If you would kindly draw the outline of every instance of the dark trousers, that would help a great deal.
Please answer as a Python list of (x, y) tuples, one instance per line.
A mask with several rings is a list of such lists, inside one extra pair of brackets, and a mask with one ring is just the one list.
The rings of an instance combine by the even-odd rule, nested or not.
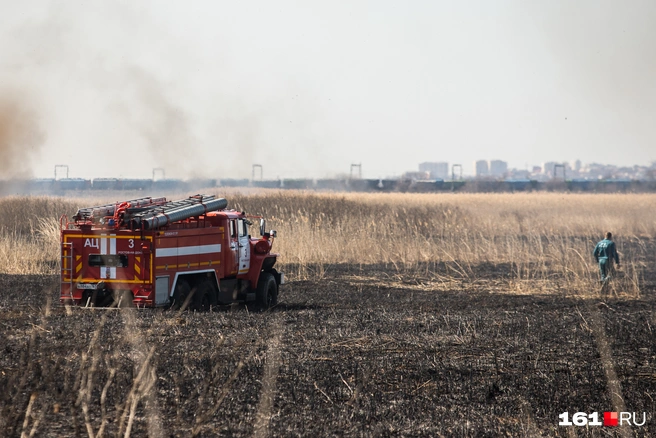
[(599, 267), (601, 279), (602, 281), (605, 280), (610, 277), (611, 272), (612, 274), (613, 268), (612, 260), (611, 260), (607, 258), (600, 258), (599, 261)]

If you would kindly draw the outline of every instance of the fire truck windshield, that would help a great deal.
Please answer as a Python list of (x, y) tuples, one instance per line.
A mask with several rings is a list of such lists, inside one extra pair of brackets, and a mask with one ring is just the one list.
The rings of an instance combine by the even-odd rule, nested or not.
[(123, 254), (114, 255), (94, 254), (90, 254), (88, 264), (92, 267), (104, 266), (109, 267), (128, 267), (128, 256)]

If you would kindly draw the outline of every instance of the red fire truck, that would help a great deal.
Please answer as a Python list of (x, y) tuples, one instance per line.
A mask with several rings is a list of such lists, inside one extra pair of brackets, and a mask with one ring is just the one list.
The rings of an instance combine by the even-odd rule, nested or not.
[(261, 308), (268, 308), (276, 304), (280, 285), (284, 283), (284, 274), (274, 268), (278, 255), (271, 252), (276, 231), (266, 231), (266, 222), (260, 218), (260, 238), (251, 237), (249, 231), (252, 221), (245, 213), (227, 209), (227, 200), (213, 196), (198, 195), (177, 201), (168, 201), (164, 198), (142, 198), (106, 205), (79, 209), (71, 221), (64, 215), (61, 221), (61, 302), (86, 306), (133, 305), (139, 307), (169, 307), (205, 311), (215, 305), (242, 302), (251, 302)]

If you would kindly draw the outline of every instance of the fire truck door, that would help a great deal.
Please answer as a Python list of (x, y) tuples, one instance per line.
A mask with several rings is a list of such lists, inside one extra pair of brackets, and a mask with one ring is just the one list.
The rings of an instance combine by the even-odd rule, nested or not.
[(243, 219), (239, 219), (237, 222), (238, 227), (239, 251), (239, 274), (244, 274), (249, 271), (250, 261), (250, 238), (248, 234), (248, 229), (246, 221)]
[(229, 273), (236, 274), (239, 270), (239, 237), (237, 231), (237, 220), (231, 219), (229, 223), (230, 225), (230, 235), (229, 239), (230, 243), (230, 253), (227, 257), (229, 260)]

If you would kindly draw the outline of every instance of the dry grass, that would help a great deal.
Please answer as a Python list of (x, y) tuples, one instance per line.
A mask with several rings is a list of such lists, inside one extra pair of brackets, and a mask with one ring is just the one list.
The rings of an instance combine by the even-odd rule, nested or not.
[[(609, 229), (614, 233), (623, 261), (622, 285), (617, 284), (619, 291), (638, 294), (640, 277), (647, 255), (644, 243), (656, 234), (656, 220), (650, 212), (656, 207), (656, 195), (586, 194), (323, 194), (281, 192), (264, 196), (232, 196), (232, 205), (265, 215), (281, 235), (275, 246), (282, 255), (284, 262), (295, 266), (299, 277), (322, 274), (321, 266), (337, 263), (371, 264), (384, 263), (396, 272), (420, 269), (432, 269), (437, 277), (458, 276), (474, 282), (480, 273), (480, 265), (488, 264), (507, 270), (517, 292), (530, 292), (539, 289), (596, 290), (597, 268), (591, 256), (593, 246)], [(436, 268), (439, 262), (446, 262), (446, 270)], [(318, 270), (307, 270), (311, 266), (320, 266)]]
[[(264, 194), (232, 192), (224, 194), (233, 208), (265, 216), (279, 235), (274, 247), (290, 280), (327, 278), (323, 281), (297, 282), (287, 287), (284, 303), (271, 316), (231, 311), (189, 315), (179, 312), (112, 311), (55, 306), (57, 281), (51, 277), (4, 278), (0, 303), (6, 335), (0, 380), (0, 428), (6, 436), (162, 436), (169, 430), (176, 435), (203, 436), (211, 432), (236, 436), (300, 434), (388, 435), (393, 434), (474, 435), (554, 435), (565, 432), (552, 426), (562, 399), (594, 408), (596, 402), (622, 410), (614, 400), (605, 402), (603, 379), (622, 380), (622, 387), (608, 383), (608, 392), (626, 397), (626, 406), (638, 411), (654, 409), (643, 395), (653, 393), (653, 366), (649, 361), (654, 317), (640, 297), (644, 272), (653, 257), (656, 195), (474, 194), (327, 194), (269, 191)], [(58, 218), (63, 212), (71, 216), (79, 206), (99, 204), (105, 200), (46, 198), (0, 198), (0, 272), (19, 274), (57, 274), (59, 254)], [(599, 293), (591, 247), (607, 230), (614, 231), (624, 268), (610, 290), (625, 302), (580, 299)], [(446, 424), (478, 424), (479, 429), (448, 429)], [(430, 422), (447, 414), (459, 421)], [(535, 293), (561, 294), (546, 300)]]
[[(381, 194), (268, 191), (263, 194), (245, 193), (234, 191), (216, 194), (228, 197), (230, 207), (267, 217), (269, 226), (278, 230), (279, 237), (274, 245), (287, 272), (296, 278), (322, 276), (329, 265), (339, 263), (362, 264), (384, 264), (397, 273), (420, 269), (431, 271), (437, 279), (462, 278), (472, 281), (482, 280), (480, 266), (489, 265), (494, 269), (507, 271), (511, 286), (517, 292), (530, 292), (541, 289), (590, 290), (596, 277), (596, 267), (589, 253), (606, 230), (614, 232), (624, 266), (617, 292), (638, 294), (642, 268), (647, 258), (645, 243), (656, 234), (656, 220), (652, 213), (656, 206), (656, 194), (564, 194), (560, 193), (498, 194)], [(72, 215), (78, 207), (105, 202), (97, 199), (69, 199), (45, 197), (0, 198), (0, 273), (56, 273), (58, 260), (58, 217), (64, 213)]]
[(72, 215), (76, 210), (76, 202), (62, 198), (48, 197), (7, 197), (0, 199), (0, 272), (16, 274), (49, 274), (57, 272), (59, 256), (59, 219), (62, 214)]

